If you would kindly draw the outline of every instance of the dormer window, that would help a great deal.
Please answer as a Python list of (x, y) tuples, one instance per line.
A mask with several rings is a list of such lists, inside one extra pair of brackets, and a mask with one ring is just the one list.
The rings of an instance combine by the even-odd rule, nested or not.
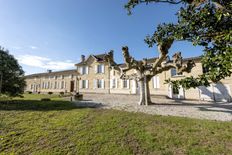
[(82, 67), (82, 74), (86, 74), (86, 67), (84, 67), (86, 66)]
[(98, 64), (100, 65), (96, 65), (95, 68), (95, 72), (98, 73), (104, 73), (104, 64)]
[(180, 76), (184, 74), (182, 73), (177, 73), (176, 68), (172, 68), (171, 71), (171, 77), (178, 76)]
[(88, 74), (88, 66), (81, 66), (83, 67), (79, 67), (79, 73), (82, 75)]

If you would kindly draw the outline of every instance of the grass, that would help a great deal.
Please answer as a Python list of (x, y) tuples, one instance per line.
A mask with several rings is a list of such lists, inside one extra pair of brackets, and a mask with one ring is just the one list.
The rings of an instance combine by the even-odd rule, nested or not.
[(114, 110), (92, 109), (86, 108), (78, 109), (71, 102), (59, 100), (44, 102), (28, 99), (39, 99), (39, 96), (29, 96), (21, 100), (17, 100), (12, 103), (0, 103), (0, 154), (81, 154), (105, 154), (109, 155), (124, 154), (190, 154), (232, 154), (232, 122), (221, 122), (175, 117), (155, 116), (139, 113), (132, 113)]
[(40, 100), (42, 98), (49, 98), (53, 100), (61, 100), (61, 99), (58, 94), (50, 94), (52, 95), (46, 94), (23, 94), (23, 98), (17, 97), (13, 99), (16, 100)]

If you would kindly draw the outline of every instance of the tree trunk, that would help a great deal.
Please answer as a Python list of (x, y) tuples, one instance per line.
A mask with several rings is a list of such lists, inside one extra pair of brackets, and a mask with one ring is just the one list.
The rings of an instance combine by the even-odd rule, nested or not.
[(139, 81), (140, 89), (140, 100), (138, 104), (141, 105), (149, 105), (151, 102), (150, 94), (149, 85), (149, 79), (148, 81), (146, 75), (144, 78)]

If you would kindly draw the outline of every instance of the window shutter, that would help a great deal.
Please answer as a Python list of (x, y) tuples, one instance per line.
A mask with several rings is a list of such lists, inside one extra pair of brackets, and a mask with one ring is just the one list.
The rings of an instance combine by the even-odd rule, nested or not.
[(153, 79), (153, 88), (160, 88), (159, 80), (159, 76), (154, 76)]
[(95, 67), (95, 73), (97, 73), (98, 66), (96, 64)]
[(115, 79), (115, 88), (119, 87), (118, 86), (118, 83), (116, 77)]
[(93, 82), (94, 82), (94, 89), (98, 88), (97, 87), (97, 80), (95, 78)]
[(105, 71), (105, 69), (104, 64), (101, 65), (102, 69), (102, 73), (106, 72)]
[(80, 80), (79, 83), (79, 88), (82, 88), (82, 80)]
[(102, 85), (103, 90), (104, 88), (104, 80), (103, 78), (101, 82), (103, 83), (101, 83)]
[(129, 90), (130, 86), (130, 80), (127, 80), (127, 87)]
[(79, 71), (82, 76), (83, 73), (83, 68), (81, 67), (79, 67)]
[(158, 75), (157, 78), (157, 88), (160, 88), (160, 79)]
[(113, 79), (110, 79), (110, 88), (113, 88)]
[(86, 66), (86, 74), (89, 74), (89, 68), (90, 67)]
[(87, 83), (90, 81), (86, 80), (86, 88), (88, 89), (89, 84)]
[(156, 77), (155, 75), (152, 79), (153, 83), (153, 88), (156, 88)]

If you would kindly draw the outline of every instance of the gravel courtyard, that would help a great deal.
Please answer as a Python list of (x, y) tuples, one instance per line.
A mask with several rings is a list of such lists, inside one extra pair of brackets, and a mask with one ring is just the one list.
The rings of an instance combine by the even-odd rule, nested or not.
[(173, 116), (177, 116), (194, 118), (214, 120), (223, 121), (232, 121), (232, 103), (220, 103), (201, 101), (178, 100), (173, 100), (158, 96), (152, 96), (153, 105), (145, 106), (140, 106), (136, 103), (140, 100), (138, 95), (118, 95), (112, 94), (84, 94), (84, 101), (76, 101), (76, 105), (79, 107), (88, 107), (97, 108), (112, 109), (123, 110), (133, 112), (141, 112), (149, 114), (164, 115), (169, 116), (169, 115)]

